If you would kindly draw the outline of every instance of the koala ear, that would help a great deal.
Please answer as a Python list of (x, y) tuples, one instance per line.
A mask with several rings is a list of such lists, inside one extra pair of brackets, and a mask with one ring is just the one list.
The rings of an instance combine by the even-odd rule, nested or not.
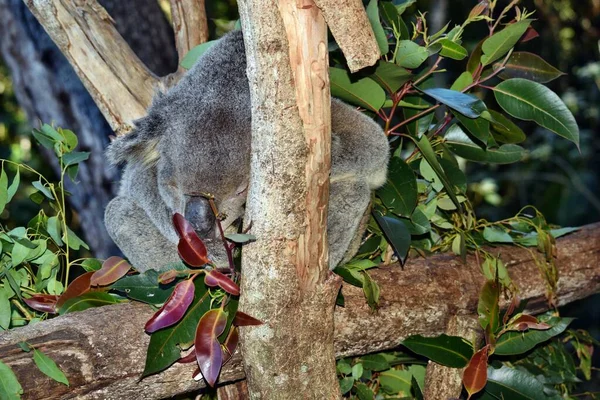
[(156, 113), (151, 112), (148, 115), (135, 121), (135, 126), (134, 130), (127, 134), (116, 138), (108, 147), (106, 151), (107, 158), (111, 164), (117, 165), (126, 162), (140, 162), (148, 164), (157, 160), (159, 156), (157, 146), (161, 138), (165, 128), (165, 124), (163, 118)]

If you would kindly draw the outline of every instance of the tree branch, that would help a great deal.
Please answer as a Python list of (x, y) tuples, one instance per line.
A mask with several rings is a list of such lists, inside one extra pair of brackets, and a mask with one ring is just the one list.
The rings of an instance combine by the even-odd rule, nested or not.
[(23, 0), (66, 57), (113, 129), (118, 133), (127, 132), (131, 127), (134, 120), (144, 115), (160, 82), (138, 58), (113, 26), (113, 20), (103, 7), (94, 0)]
[(209, 36), (205, 4), (205, 0), (170, 0), (172, 18), (176, 45), (179, 56), (180, 62), (192, 48), (207, 41)]
[[(176, 364), (164, 372), (138, 381), (144, 366), (145, 354), (150, 337), (142, 331), (146, 321), (153, 313), (150, 307), (137, 303), (127, 303), (70, 314), (32, 325), (0, 333), (0, 359), (12, 367), (25, 391), (25, 397), (53, 399), (68, 395), (83, 399), (101, 398), (106, 399), (139, 398), (158, 399), (197, 390), (203, 385), (190, 379), (195, 367), (190, 364)], [(452, 255), (443, 254), (424, 259), (411, 259), (403, 269), (396, 265), (374, 270), (370, 273), (381, 289), (380, 308), (376, 314), (367, 307), (361, 288), (343, 286), (346, 306), (335, 310), (335, 345), (337, 357), (353, 356), (394, 348), (406, 337), (415, 334), (432, 336), (446, 332), (455, 317), (476, 315), (477, 301), (484, 279), (473, 257), (469, 257), (466, 265)], [(600, 224), (594, 224), (566, 237), (557, 240), (558, 255), (557, 262), (560, 274), (556, 299), (560, 306), (600, 292)], [(539, 313), (548, 309), (545, 283), (529, 251), (509, 246), (501, 246), (494, 249), (509, 266), (509, 273), (519, 289), (521, 298), (528, 301), (528, 312)], [(41, 373), (33, 364), (30, 353), (24, 353), (16, 344), (24, 340), (51, 356), (66, 373), (71, 386), (67, 387), (52, 380)], [(241, 379), (243, 375), (240, 355), (236, 354), (224, 368), (220, 380), (224, 383)]]

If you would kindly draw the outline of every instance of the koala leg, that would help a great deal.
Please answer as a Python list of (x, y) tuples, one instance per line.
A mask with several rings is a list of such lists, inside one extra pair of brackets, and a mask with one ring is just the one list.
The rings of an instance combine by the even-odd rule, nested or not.
[(149, 218), (143, 209), (130, 198), (122, 196), (117, 196), (108, 205), (105, 212), (105, 220), (108, 233), (136, 269), (141, 272), (151, 269), (158, 270), (166, 266), (182, 263), (177, 251), (176, 245), (162, 235)]
[(371, 191), (367, 182), (353, 179), (336, 180), (332, 178), (330, 189), (330, 205), (328, 216), (329, 265), (331, 269), (350, 260), (357, 251), (360, 245), (365, 226), (368, 221), (370, 208), (370, 195)]

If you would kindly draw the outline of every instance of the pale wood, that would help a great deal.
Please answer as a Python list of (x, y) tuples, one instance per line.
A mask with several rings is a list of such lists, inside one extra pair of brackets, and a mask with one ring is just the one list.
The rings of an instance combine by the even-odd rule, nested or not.
[(144, 116), (155, 92), (160, 84), (158, 78), (152, 74), (133, 52), (114, 27), (112, 19), (105, 9), (94, 0), (23, 0), (40, 22), (72, 66), (86, 88), (113, 129), (118, 133), (126, 132), (131, 129), (134, 120)]
[(380, 57), (380, 50), (364, 7), (362, 0), (315, 0), (315, 2), (321, 10), (330, 29), (337, 43), (345, 56), (348, 66), (351, 72), (355, 72), (363, 68), (374, 65)]
[(179, 56), (180, 62), (192, 48), (207, 41), (209, 36), (205, 4), (205, 0), (170, 0), (171, 12), (176, 45)]
[(328, 69), (325, 22), (313, 2), (293, 0), (246, 0), (238, 2), (245, 41), (252, 109), (252, 150), (251, 176), (246, 211), (246, 221), (252, 221), (252, 231), (260, 245), (250, 244), (244, 250), (240, 308), (263, 321), (263, 326), (241, 330), (241, 345), (251, 398), (297, 399), (299, 394), (306, 398), (337, 399), (340, 395), (335, 370), (335, 356), (333, 348), (333, 316), (335, 300), (340, 281), (328, 272), (326, 237), (330, 133)]
[[(138, 381), (143, 369), (149, 337), (143, 331), (143, 326), (153, 313), (149, 306), (138, 303), (127, 303), (70, 314), (32, 325), (0, 333), (0, 359), (12, 367), (26, 392), (24, 398), (63, 399), (67, 398), (90, 399), (158, 399), (199, 390), (204, 385), (190, 379), (195, 367), (191, 364), (176, 364), (164, 372)], [(381, 288), (380, 310), (375, 313), (367, 306), (361, 289), (346, 285), (342, 288), (346, 306), (335, 311), (335, 341), (336, 357), (349, 357), (395, 348), (405, 338), (414, 334), (433, 336), (445, 333), (456, 315), (476, 315), (477, 301), (484, 279), (474, 258), (469, 257), (465, 266), (457, 256), (438, 255), (423, 259), (411, 259), (402, 270), (397, 264), (371, 271), (371, 275)], [(557, 262), (560, 274), (556, 299), (558, 305), (564, 305), (600, 292), (600, 224), (586, 226), (579, 232), (557, 240), (558, 255)], [(499, 246), (493, 251), (508, 263), (510, 276), (520, 290), (521, 299), (528, 301), (528, 312), (539, 313), (548, 309), (545, 283), (529, 251), (509, 246)], [(35, 367), (30, 354), (22, 352), (17, 345), (21, 341), (26, 341), (48, 354), (63, 368), (72, 386), (67, 387), (48, 378)], [(219, 383), (238, 381), (244, 377), (240, 356), (238, 351), (223, 370)], [(281, 305), (280, 313), (288, 313), (288, 303)], [(290, 338), (286, 350), (294, 344), (294, 338)], [(472, 337), (467, 329), (466, 337)]]

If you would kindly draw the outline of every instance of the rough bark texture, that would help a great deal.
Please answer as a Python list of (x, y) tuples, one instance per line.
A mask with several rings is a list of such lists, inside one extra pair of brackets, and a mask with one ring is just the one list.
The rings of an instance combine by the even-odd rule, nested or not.
[[(144, 323), (153, 313), (150, 307), (137, 303), (128, 303), (71, 314), (33, 325), (0, 333), (0, 359), (12, 367), (25, 390), (25, 399), (64, 399), (68, 398), (91, 399), (157, 399), (198, 390), (203, 385), (190, 379), (195, 367), (190, 364), (176, 364), (165, 372), (138, 381), (144, 366), (145, 353), (150, 338), (143, 331)], [(473, 258), (465, 265), (456, 257), (449, 255), (439, 255), (424, 259), (409, 260), (404, 269), (394, 265), (373, 271), (372, 277), (381, 287), (381, 307), (375, 314), (367, 306), (361, 289), (350, 286), (343, 286), (346, 306), (335, 310), (335, 348), (337, 357), (353, 356), (394, 348), (407, 336), (415, 334), (434, 336), (451, 330), (456, 316), (475, 316), (479, 292), (484, 280)], [(560, 276), (556, 298), (559, 306), (600, 292), (600, 224), (594, 224), (557, 241)], [(509, 266), (509, 273), (520, 290), (521, 299), (528, 300), (528, 311), (534, 313), (544, 312), (548, 307), (545, 297), (546, 286), (529, 251), (512, 247), (499, 247), (494, 249)], [(46, 377), (33, 364), (30, 354), (21, 351), (16, 344), (25, 340), (54, 358), (65, 372), (71, 384), (70, 389)], [(244, 375), (240, 357), (238, 352), (224, 368), (220, 379), (221, 383), (241, 380)], [(472, 337), (468, 329), (460, 331)], [(290, 338), (289, 347), (294, 346), (294, 339)]]
[[(104, 207), (114, 195), (118, 178), (118, 169), (109, 167), (104, 160), (103, 151), (109, 141), (108, 137), (112, 131), (68, 62), (21, 0), (0, 0), (0, 55), (10, 70), (19, 104), (25, 111), (32, 125), (37, 126), (39, 121), (56, 123), (77, 133), (81, 150), (92, 152), (89, 160), (80, 166), (79, 184), (66, 186), (72, 195), (69, 201), (78, 212), (84, 231), (84, 237), (96, 255), (103, 258), (119, 253), (106, 231), (103, 222)], [(171, 29), (154, 0), (137, 0), (124, 2), (119, 0), (103, 0), (102, 2), (115, 21), (117, 28), (141, 59), (157, 74), (162, 75), (173, 71), (177, 64)], [(46, 151), (44, 155), (57, 172), (58, 167), (53, 155)]]
[(283, 0), (247, 0), (238, 2), (245, 40), (252, 105), (252, 149), (251, 176), (246, 209), (246, 221), (252, 221), (252, 232), (261, 244), (245, 246), (240, 309), (264, 322), (261, 326), (242, 330), (241, 344), (251, 399), (296, 399), (300, 393), (307, 398), (335, 399), (340, 397), (335, 370), (335, 357), (333, 349), (333, 315), (339, 280), (328, 272), (326, 225), (330, 158), (329, 150), (330, 132), (327, 50), (325, 22), (315, 4), (309, 1)]
[(362, 0), (315, 0), (315, 2), (321, 10), (334, 37), (345, 57), (349, 68), (351, 72), (355, 72), (361, 69), (375, 64), (380, 56), (380, 51), (364, 7)]
[(175, 34), (177, 51), (179, 55), (180, 62), (192, 48), (207, 41), (209, 34), (204, 0), (170, 0), (171, 12), (173, 23), (173, 27)]

